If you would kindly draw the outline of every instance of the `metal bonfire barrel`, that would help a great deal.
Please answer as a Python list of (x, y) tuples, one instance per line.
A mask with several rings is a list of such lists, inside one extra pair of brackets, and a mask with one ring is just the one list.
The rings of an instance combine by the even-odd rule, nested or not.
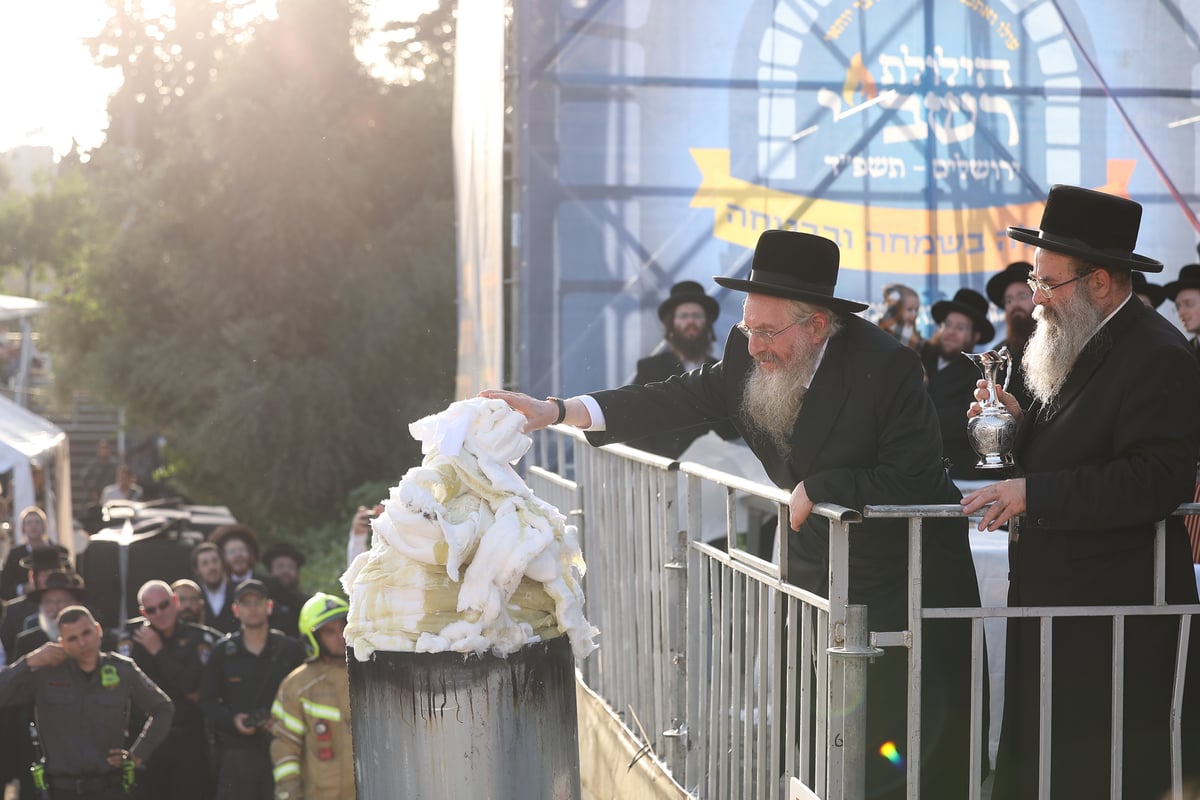
[(581, 797), (574, 662), (569, 640), (564, 636), (526, 646), (506, 658), (488, 654), (379, 652), (363, 663), (349, 654), (349, 680), (357, 800), (395, 800), (402, 797), (429, 800), (486, 797), (495, 800), (577, 800)]

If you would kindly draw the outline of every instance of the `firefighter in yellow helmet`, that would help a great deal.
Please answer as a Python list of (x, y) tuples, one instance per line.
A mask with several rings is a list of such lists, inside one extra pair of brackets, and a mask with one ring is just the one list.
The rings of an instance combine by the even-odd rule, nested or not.
[(276, 800), (344, 800), (355, 796), (350, 726), (349, 694), (344, 633), (349, 606), (344, 599), (325, 593), (317, 593), (304, 604), (299, 614), (299, 630), (308, 652), (309, 661), (291, 672), (280, 685), (272, 710), (274, 739), (271, 744)]

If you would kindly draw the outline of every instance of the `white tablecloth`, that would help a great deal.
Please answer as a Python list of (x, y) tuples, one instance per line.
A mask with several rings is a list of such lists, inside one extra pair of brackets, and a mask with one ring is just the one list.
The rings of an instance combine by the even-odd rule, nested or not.
[[(1007, 605), (1008, 578), (1007, 531), (978, 532), (972, 524), (969, 538), (980, 590), (982, 607), (1003, 607)], [(998, 743), (1003, 706), (1003, 686), (1006, 620), (1001, 617), (983, 621), (988, 662), (987, 668), (990, 682), (990, 713), (989, 750), (993, 764)]]

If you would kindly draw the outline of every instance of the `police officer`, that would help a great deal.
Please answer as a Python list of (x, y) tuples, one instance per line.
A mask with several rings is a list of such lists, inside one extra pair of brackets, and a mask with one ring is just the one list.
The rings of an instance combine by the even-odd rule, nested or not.
[(317, 593), (304, 604), (300, 612), (299, 627), (310, 661), (290, 674), (281, 685), (272, 708), (275, 738), (271, 744), (276, 800), (335, 800), (353, 796), (355, 792), (351, 744), (348, 678), (344, 632), (349, 608), (345, 600), (329, 594)]
[(218, 773), (218, 797), (223, 800), (271, 800), (274, 788), (267, 727), (270, 720), (270, 708), (280, 683), (305, 657), (299, 641), (267, 626), (272, 607), (265, 584), (255, 578), (240, 583), (234, 593), (233, 612), (239, 621), (240, 629), (226, 636), (217, 643), (203, 673), (200, 692), (201, 708), (215, 730), (221, 755)]
[[(30, 701), (34, 704), (44, 759), (45, 780), (52, 799), (114, 800), (125, 797), (133, 767), (142, 763), (167, 736), (175, 710), (170, 698), (128, 658), (101, 650), (101, 628), (87, 608), (75, 604), (62, 610), (58, 617), (60, 643), (47, 643), (0, 672), (0, 707)], [(135, 743), (126, 751), (125, 738), (130, 702), (148, 716)]]
[(204, 718), (199, 706), (199, 690), (203, 668), (221, 634), (212, 629), (181, 620), (178, 600), (170, 585), (160, 580), (149, 580), (138, 591), (138, 602), (142, 616), (129, 621), (132, 643), (132, 657), (141, 669), (165, 691), (175, 704), (176, 713), (168, 736), (149, 761), (138, 782), (138, 795), (146, 800), (177, 798), (181, 800), (202, 800), (211, 796), (212, 792)]

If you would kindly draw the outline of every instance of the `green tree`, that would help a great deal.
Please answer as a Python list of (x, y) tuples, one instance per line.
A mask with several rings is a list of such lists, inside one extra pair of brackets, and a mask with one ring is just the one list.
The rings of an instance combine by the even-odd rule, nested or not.
[(24, 293), (31, 293), (33, 280), (72, 269), (88, 252), (94, 217), (89, 202), (85, 181), (76, 169), (64, 169), (56, 176), (45, 173), (36, 177), (34, 191), (28, 194), (12, 190), (0, 194), (0, 270), (19, 270), (24, 278)]
[(49, 320), (59, 372), (128, 407), (132, 415), (169, 436), (179, 480), (197, 499), (227, 503), (242, 520), (296, 520), (340, 506), (348, 490), (368, 479), (398, 476), (420, 458), (406, 424), (445, 405), (452, 395), (455, 360), (455, 273), (448, 89), (424, 84), (392, 89), (367, 76), (352, 52), (359, 17), (354, 7), (314, 0), (280, 2), (278, 21), (261, 22), (215, 76), (159, 134), (155, 161), (115, 179), (128, 159), (101, 153), (95, 175), (116, 233), (94, 258), (73, 273)]

